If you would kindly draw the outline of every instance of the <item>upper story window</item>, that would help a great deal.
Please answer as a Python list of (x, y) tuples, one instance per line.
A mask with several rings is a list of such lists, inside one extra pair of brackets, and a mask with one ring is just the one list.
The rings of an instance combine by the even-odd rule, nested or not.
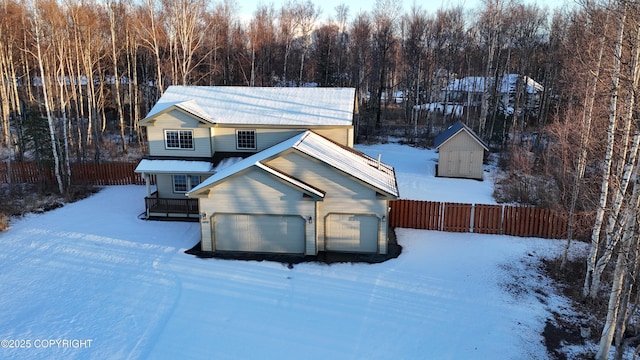
[(256, 135), (255, 130), (236, 130), (237, 149), (256, 149)]
[(193, 138), (193, 130), (165, 130), (165, 145), (167, 149), (194, 149)]

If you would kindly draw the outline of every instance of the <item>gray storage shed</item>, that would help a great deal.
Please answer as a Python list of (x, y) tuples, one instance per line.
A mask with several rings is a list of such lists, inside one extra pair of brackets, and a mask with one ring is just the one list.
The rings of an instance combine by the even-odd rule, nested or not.
[(483, 180), (483, 166), (484, 151), (489, 151), (488, 147), (478, 136), (474, 131), (462, 122), (458, 121), (439, 134), (434, 140), (434, 146), (439, 153), (437, 172), (437, 176), (444, 177), (466, 178)]

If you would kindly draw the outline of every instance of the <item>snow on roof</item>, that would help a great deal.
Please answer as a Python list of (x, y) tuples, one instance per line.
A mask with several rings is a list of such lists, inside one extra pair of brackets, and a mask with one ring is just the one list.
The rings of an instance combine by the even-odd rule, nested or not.
[(244, 159), (242, 158), (244, 157), (230, 157), (228, 158), (222, 159), (215, 167), (213, 170), (214, 172), (218, 172), (225, 168), (234, 164)]
[(254, 166), (260, 162), (273, 156), (283, 151), (292, 147), (298, 139), (300, 134), (273, 146), (233, 164), (217, 172), (213, 175), (206, 179), (196, 187), (191, 190), (190, 193), (194, 193), (210, 186), (228, 177)]
[(142, 159), (134, 171), (137, 173), (209, 173), (213, 172), (213, 167), (210, 162), (202, 161), (174, 160), (158, 160)]
[(378, 161), (359, 151), (342, 147), (312, 132), (307, 132), (305, 137), (301, 141), (296, 144), (295, 148), (304, 153), (328, 164), (339, 170), (394, 196), (399, 196), (393, 167)]
[(186, 101), (180, 102), (174, 105), (183, 110), (211, 123), (214, 123), (213, 119), (193, 100)]
[[(451, 80), (448, 86), (442, 89), (446, 91), (481, 92), (487, 91), (489, 86), (493, 83), (493, 78), (489, 78), (474, 76), (470, 76), (460, 79), (455, 79)], [(518, 74), (504, 74), (501, 79), (500, 88), (500, 93), (512, 93), (516, 91), (517, 81), (521, 76)], [(522, 76), (522, 77), (526, 84), (526, 89), (527, 93), (532, 94), (543, 91), (544, 87), (543, 86), (527, 76)]]
[(308, 192), (312, 193), (321, 198), (324, 198), (325, 192), (318, 189), (312, 186), (290, 176), (274, 168), (258, 162), (255, 165), (263, 170), (272, 174), (286, 181), (307, 191)]
[[(392, 167), (376, 160), (359, 151), (341, 146), (311, 131), (306, 131), (249, 157), (226, 168), (208, 178), (189, 193), (194, 193), (210, 186), (232, 175), (254, 166), (266, 169), (262, 162), (288, 149), (295, 149), (326, 163), (331, 166), (380, 190), (394, 196), (399, 196), (395, 175)], [(307, 190), (315, 193), (319, 191), (310, 185), (305, 184), (274, 169), (274, 175), (279, 176), (297, 186), (307, 186)]]
[(449, 126), (446, 130), (439, 134), (434, 140), (434, 147), (437, 149), (454, 136), (461, 131), (466, 131), (470, 135), (487, 151), (489, 150), (486, 144), (474, 131), (465, 124), (460, 121), (458, 121), (453, 124)]
[(149, 118), (173, 106), (179, 106), (184, 110), (214, 123), (225, 124), (299, 125), (352, 125), (355, 102), (355, 88), (324, 88), (312, 87), (308, 88), (258, 87), (196, 86), (170, 86), (164, 93), (145, 118)]
[(147, 159), (142, 159), (134, 171), (137, 173), (215, 173), (243, 159), (242, 157), (232, 157), (221, 160), (214, 168), (212, 163), (205, 161), (177, 160), (163, 160), (157, 159), (153, 160)]
[(453, 91), (476, 92), (484, 92), (486, 88), (486, 82), (484, 77), (470, 77), (472, 76), (459, 79), (454, 79), (450, 81), (448, 86), (442, 90), (449, 91)]

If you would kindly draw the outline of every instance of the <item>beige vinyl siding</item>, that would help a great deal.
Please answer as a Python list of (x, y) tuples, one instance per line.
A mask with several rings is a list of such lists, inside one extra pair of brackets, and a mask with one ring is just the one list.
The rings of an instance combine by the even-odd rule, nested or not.
[[(195, 118), (179, 110), (172, 110), (156, 117), (154, 122), (147, 126), (147, 135), (149, 147), (149, 155), (154, 156), (193, 157), (212, 157), (212, 143), (210, 127), (203, 124)], [(165, 144), (165, 130), (191, 130), (193, 133), (193, 149), (166, 149)]]
[[(325, 197), (317, 206), (318, 218), (322, 225), (318, 227), (318, 250), (324, 251), (325, 227), (326, 221), (331, 214), (357, 214), (374, 216), (380, 220), (381, 224), (378, 235), (378, 252), (385, 254), (387, 249), (387, 218), (388, 200), (377, 196), (375, 191), (368, 186), (333, 168), (322, 162), (307, 157), (297, 152), (291, 152), (270, 161), (269, 164), (298, 179), (325, 191)], [(384, 215), (385, 221), (381, 222)]]
[(302, 192), (282, 182), (271, 175), (258, 168), (251, 168), (246, 172), (238, 174), (212, 187), (208, 197), (200, 197), (200, 213), (206, 213), (206, 222), (201, 222), (202, 244), (202, 250), (211, 251), (215, 249), (212, 239), (212, 229), (215, 213), (233, 214), (288, 215), (299, 216), (305, 219), (312, 218), (312, 223), (305, 222), (305, 233), (306, 239), (300, 239), (305, 242), (305, 253), (314, 255), (318, 252), (315, 245), (316, 221), (315, 207), (316, 201), (304, 196)]
[[(214, 149), (217, 152), (258, 152), (284, 141), (307, 130), (307, 128), (288, 128), (284, 127), (262, 128), (250, 125), (244, 126), (227, 127), (221, 126), (215, 128), (214, 133), (215, 140)], [(311, 128), (311, 130), (340, 144), (346, 146), (353, 147), (353, 127), (334, 127), (326, 128), (322, 127), (320, 128)], [(256, 149), (238, 150), (236, 144), (236, 130), (256, 130)]]
[[(184, 192), (174, 192), (173, 181), (173, 174), (156, 174), (156, 188), (158, 193), (158, 197), (163, 198), (167, 198), (188, 199)], [(201, 181), (211, 175), (180, 173), (182, 175), (190, 175), (199, 176)]]
[(343, 127), (341, 128), (316, 128), (310, 129), (318, 134), (331, 140), (341, 145), (349, 147), (353, 147), (353, 140), (354, 136), (352, 127)]
[(170, 198), (187, 199), (185, 193), (175, 193), (173, 190), (173, 175), (169, 174), (156, 174), (156, 187), (158, 192), (158, 196), (162, 198)]
[[(216, 127), (214, 132), (215, 140), (215, 146), (214, 150), (217, 152), (258, 152), (288, 139), (304, 131), (303, 129), (266, 129), (247, 126), (249, 127)], [(236, 134), (237, 130), (256, 130), (256, 149), (237, 149)]]
[(483, 175), (482, 162), (483, 162), (484, 150), (481, 144), (465, 131), (461, 131), (453, 137), (440, 146), (439, 151), (438, 172), (438, 176), (449, 177), (460, 177), (478, 179), (482, 179)]

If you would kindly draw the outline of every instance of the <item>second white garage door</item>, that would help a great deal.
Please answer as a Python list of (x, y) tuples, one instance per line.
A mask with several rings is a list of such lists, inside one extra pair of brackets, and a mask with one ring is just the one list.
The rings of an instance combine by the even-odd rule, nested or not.
[(327, 216), (326, 222), (325, 247), (327, 251), (352, 252), (357, 252), (376, 253), (378, 250), (378, 229), (379, 223), (378, 219), (375, 215), (341, 214), (331, 214)]
[(282, 253), (303, 254), (305, 247), (305, 222), (302, 217), (289, 215), (258, 215), (236, 214), (216, 214), (213, 221), (214, 250), (220, 251), (260, 252), (271, 253)]

